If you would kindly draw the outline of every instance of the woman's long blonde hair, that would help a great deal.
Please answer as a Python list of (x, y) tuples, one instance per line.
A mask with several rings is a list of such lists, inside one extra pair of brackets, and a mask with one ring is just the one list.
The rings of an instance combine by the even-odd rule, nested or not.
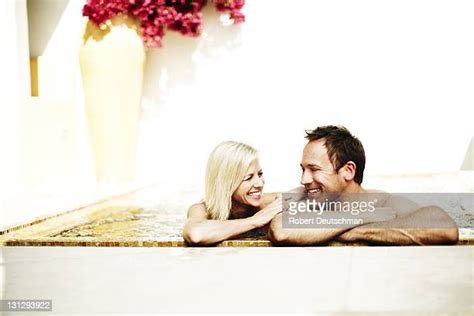
[(205, 202), (207, 209), (210, 214), (212, 219), (224, 220), (229, 218), (232, 205), (232, 195), (241, 183), (251, 163), (258, 158), (256, 149), (246, 144), (232, 141), (227, 141), (220, 144), (213, 150), (208, 159), (205, 178)]

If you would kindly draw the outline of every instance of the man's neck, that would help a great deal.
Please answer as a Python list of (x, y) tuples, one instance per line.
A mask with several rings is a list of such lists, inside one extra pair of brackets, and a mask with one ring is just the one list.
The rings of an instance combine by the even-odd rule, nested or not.
[(349, 183), (349, 184), (344, 191), (344, 193), (365, 193), (366, 191), (367, 190), (363, 189), (361, 185), (354, 181), (353, 181)]

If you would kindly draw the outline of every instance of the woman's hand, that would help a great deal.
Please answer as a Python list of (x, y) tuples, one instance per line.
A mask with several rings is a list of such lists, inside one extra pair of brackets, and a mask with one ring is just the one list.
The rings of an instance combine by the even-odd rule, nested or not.
[(265, 207), (256, 213), (251, 217), (257, 227), (261, 227), (266, 225), (267, 224), (278, 214), (282, 212), (282, 198), (281, 194), (277, 194), (274, 201), (269, 204)]

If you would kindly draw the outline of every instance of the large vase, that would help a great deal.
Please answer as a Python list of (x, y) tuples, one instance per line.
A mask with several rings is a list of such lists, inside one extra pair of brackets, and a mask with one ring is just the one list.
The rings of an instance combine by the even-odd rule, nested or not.
[(139, 125), (140, 107), (143, 87), (144, 69), (146, 55), (137, 21), (124, 15), (115, 17), (99, 28), (89, 20), (85, 27), (83, 41), (79, 54), (84, 92), (86, 114), (97, 179), (101, 182), (128, 182), (134, 180), (135, 170), (135, 162)]

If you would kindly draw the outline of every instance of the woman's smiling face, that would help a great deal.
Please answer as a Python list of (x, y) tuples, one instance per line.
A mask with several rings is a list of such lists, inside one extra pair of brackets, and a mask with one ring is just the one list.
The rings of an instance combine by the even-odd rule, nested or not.
[(257, 208), (261, 206), (263, 199), (263, 195), (262, 193), (264, 185), (264, 179), (262, 170), (258, 160), (254, 160), (250, 165), (241, 183), (232, 196), (232, 201), (242, 205), (246, 205)]

